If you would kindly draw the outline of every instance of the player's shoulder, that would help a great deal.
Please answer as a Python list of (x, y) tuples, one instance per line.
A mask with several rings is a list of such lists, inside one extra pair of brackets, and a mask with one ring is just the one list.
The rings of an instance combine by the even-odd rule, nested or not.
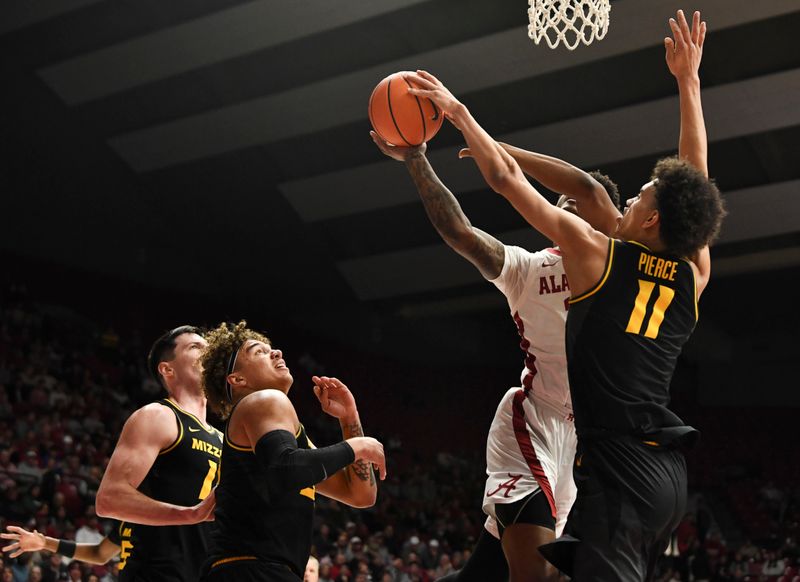
[(527, 249), (520, 246), (512, 245), (504, 245), (506, 265), (511, 268), (540, 263), (545, 257), (549, 256), (548, 249), (533, 251)]
[(288, 409), (293, 409), (293, 406), (287, 394), (279, 390), (273, 389), (259, 390), (249, 394), (240, 400), (236, 408), (246, 413), (252, 411), (270, 411)]
[(134, 411), (128, 419), (127, 424), (137, 425), (163, 421), (165, 419), (173, 419), (175, 416), (173, 409), (161, 402), (152, 402)]
[(144, 440), (157, 442), (173, 440), (178, 431), (175, 412), (167, 406), (157, 402), (145, 405), (133, 412), (126, 422), (123, 432), (123, 438), (131, 438), (137, 441)]

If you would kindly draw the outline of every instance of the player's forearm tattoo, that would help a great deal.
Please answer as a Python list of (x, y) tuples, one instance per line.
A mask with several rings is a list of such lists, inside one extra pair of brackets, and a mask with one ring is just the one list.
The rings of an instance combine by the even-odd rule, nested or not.
[[(505, 254), (504, 246), (491, 236), (473, 227), (454, 195), (440, 180), (424, 156), (416, 156), (408, 160), (407, 166), (417, 188), (429, 219), (440, 235), (447, 243), (471, 261), (488, 276), (496, 277), (502, 268)], [(463, 235), (471, 231), (475, 236), (465, 236)]]
[[(362, 460), (360, 461), (357, 460), (349, 466), (355, 476), (362, 481), (368, 481), (371, 486), (375, 484), (375, 479), (373, 470), (370, 463)], [(360, 423), (357, 422), (346, 425), (345, 431), (348, 438), (364, 436), (364, 433)], [(348, 481), (350, 481), (349, 469), (345, 474)]]
[(407, 165), (420, 195), (429, 218), (441, 235), (446, 238), (454, 233), (457, 228), (471, 227), (471, 223), (465, 215), (455, 197), (438, 178), (430, 165), (424, 157), (418, 156), (410, 159)]

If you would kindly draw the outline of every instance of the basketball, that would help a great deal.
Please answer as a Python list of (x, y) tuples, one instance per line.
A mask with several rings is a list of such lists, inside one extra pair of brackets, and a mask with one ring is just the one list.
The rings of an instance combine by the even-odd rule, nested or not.
[(410, 73), (406, 71), (401, 71), (388, 76), (378, 83), (371, 95), (368, 108), (370, 121), (374, 129), (385, 141), (397, 146), (418, 146), (434, 137), (442, 125), (444, 116), (431, 100), (408, 94), (408, 88), (414, 86), (402, 76)]

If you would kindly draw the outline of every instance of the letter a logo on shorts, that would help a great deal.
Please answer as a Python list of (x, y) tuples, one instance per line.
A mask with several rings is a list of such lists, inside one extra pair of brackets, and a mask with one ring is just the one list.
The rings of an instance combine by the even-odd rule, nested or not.
[(505, 498), (509, 498), (512, 492), (516, 487), (516, 483), (521, 479), (522, 475), (513, 475), (509, 473), (509, 479), (498, 486), (494, 491), (487, 493), (487, 497), (495, 495), (501, 491), (504, 491), (503, 496)]

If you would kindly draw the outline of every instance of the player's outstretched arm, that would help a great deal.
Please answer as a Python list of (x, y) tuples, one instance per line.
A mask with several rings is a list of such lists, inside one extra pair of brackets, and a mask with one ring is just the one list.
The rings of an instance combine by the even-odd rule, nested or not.
[(335, 378), (313, 376), (314, 392), (325, 412), (339, 419), (343, 436), (353, 448), (357, 460), (318, 485), (318, 489), (322, 494), (354, 507), (370, 507), (375, 504), (377, 497), (377, 483), (372, 465), (377, 467), (381, 481), (386, 477), (386, 464), (383, 446), (377, 439), (365, 437), (353, 395), (341, 381)]
[(212, 519), (215, 500), (213, 493), (193, 507), (185, 507), (158, 501), (147, 496), (137, 490), (160, 453), (170, 447), (179, 437), (174, 413), (165, 406), (154, 403), (137, 410), (126, 422), (98, 490), (96, 500), (96, 510), (98, 515), (145, 525), (185, 525)]
[(67, 540), (61, 540), (44, 535), (37, 531), (30, 532), (18, 526), (8, 526), (6, 532), (0, 535), (4, 540), (11, 540), (11, 543), (2, 548), (2, 552), (11, 552), (9, 557), (15, 558), (24, 553), (44, 550), (88, 563), (103, 565), (120, 552), (120, 547), (106, 537), (99, 542), (94, 544), (77, 543)]
[(431, 74), (424, 71), (419, 71), (408, 78), (417, 88), (410, 88), (409, 93), (433, 100), (446, 116), (463, 134), (477, 165), (488, 185), (496, 192), (504, 196), (527, 221), (542, 234), (557, 243), (565, 254), (580, 256), (590, 249), (596, 248), (605, 257), (608, 238), (596, 231), (585, 221), (552, 205), (528, 182), (517, 163), (476, 121), (465, 106), (459, 102), (443, 84)]
[(378, 148), (388, 157), (405, 163), (417, 189), (429, 219), (445, 243), (478, 268), (482, 275), (489, 280), (497, 278), (502, 271), (505, 253), (503, 244), (495, 238), (472, 225), (453, 194), (440, 180), (431, 166), (425, 155), (426, 146), (412, 147), (391, 146), (373, 131), (371, 135)]
[[(587, 172), (561, 159), (530, 151), (505, 143), (497, 142), (518, 163), (523, 172), (534, 179), (553, 192), (575, 199), (582, 217), (597, 230), (610, 235), (615, 231), (620, 212), (611, 200), (603, 185)], [(471, 150), (464, 148), (459, 153), (459, 157), (471, 157)]]
[[(665, 56), (668, 68), (676, 79), (679, 90), (680, 116), (679, 157), (688, 161), (708, 176), (708, 141), (702, 107), (699, 71), (707, 28), (698, 11), (693, 13), (691, 29), (682, 9), (677, 14), (677, 19), (670, 18), (669, 23), (673, 36), (665, 38)], [(699, 295), (709, 281), (711, 268), (710, 253), (708, 247), (703, 247), (692, 260), (698, 269), (697, 289)]]

